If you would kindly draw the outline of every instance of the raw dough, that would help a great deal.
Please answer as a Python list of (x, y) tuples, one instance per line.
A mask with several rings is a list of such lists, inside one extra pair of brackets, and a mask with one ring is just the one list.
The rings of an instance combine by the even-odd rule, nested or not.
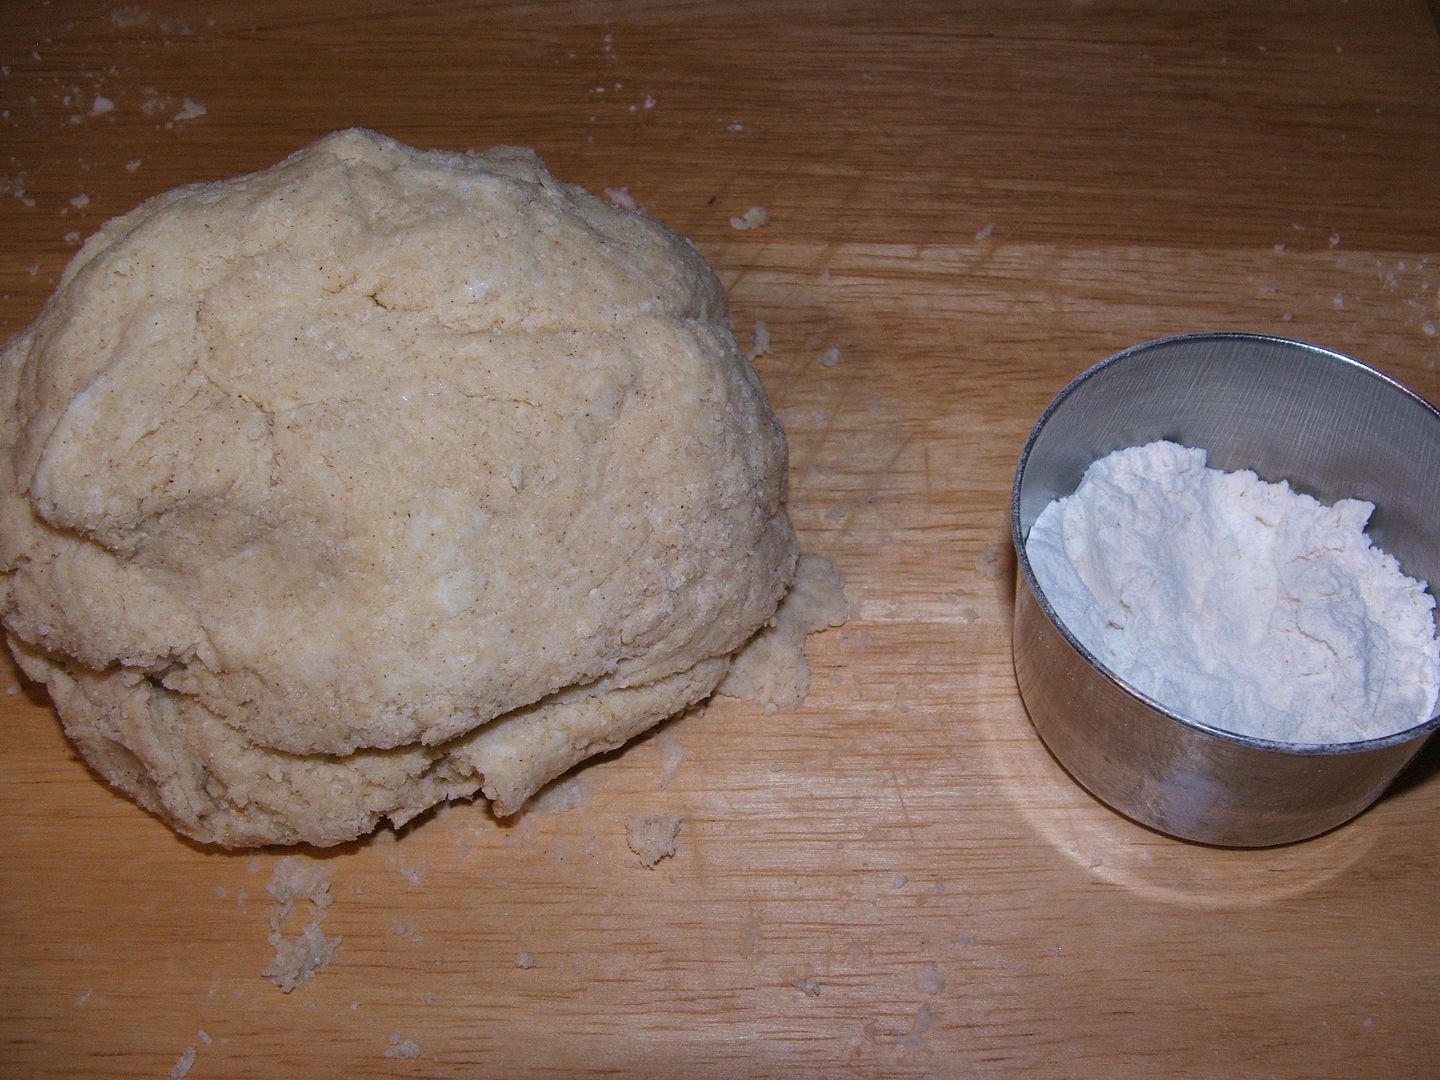
[(41, 316), (0, 354), (0, 610), (13, 652), (28, 675), (47, 684), (73, 743), (104, 777), (191, 838), (228, 846), (340, 842), (480, 789), (504, 815), (582, 758), (614, 747), (715, 690), (738, 648), (772, 617), (796, 570), (796, 539), (785, 512), (786, 444), (752, 367), (735, 348), (722, 286), (694, 248), (655, 222), (557, 182), (530, 151), (508, 148), (468, 154), (420, 152), (368, 131), (337, 132), (264, 172), (164, 193), (104, 227), (77, 254)]
[(663, 813), (649, 816), (635, 815), (628, 820), (626, 834), (627, 844), (638, 857), (642, 866), (652, 870), (661, 860), (674, 856), (676, 849), (676, 841), (682, 822), (680, 815)]

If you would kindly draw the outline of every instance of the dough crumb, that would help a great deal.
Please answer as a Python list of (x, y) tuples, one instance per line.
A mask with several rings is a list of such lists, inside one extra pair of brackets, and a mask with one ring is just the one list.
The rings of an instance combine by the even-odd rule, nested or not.
[(172, 123), (180, 123), (198, 118), (207, 114), (208, 110), (204, 105), (188, 97), (183, 99), (182, 108), (172, 116)]
[(748, 208), (743, 215), (730, 217), (730, 224), (733, 229), (744, 231), (758, 229), (768, 224), (770, 220), (767, 210), (762, 206), (755, 205)]
[(193, 1046), (188, 1046), (181, 1054), (170, 1071), (170, 1080), (181, 1080), (188, 1075), (196, 1059), (197, 1049)]
[(662, 776), (660, 785), (662, 789), (668, 787), (686, 757), (685, 747), (669, 732), (663, 732), (655, 738), (659, 752), (662, 771)]
[[(323, 865), (307, 863), (293, 857), (288, 857), (277, 863), (267, 890), (277, 905), (270, 919), (271, 932), (267, 940), (275, 950), (275, 955), (262, 974), (286, 994), (310, 980), (316, 973), (334, 960), (342, 941), (341, 937), (327, 938), (320, 926), (324, 914), (333, 901), (330, 891), (331, 877), (329, 869)], [(283, 928), (297, 901), (308, 901), (314, 911), (312, 919), (296, 937), (287, 937)]]
[(994, 548), (986, 547), (981, 550), (974, 561), (975, 572), (980, 576), (989, 580), (998, 580), (1005, 574), (999, 553)]
[(815, 978), (807, 978), (798, 979), (793, 983), (794, 987), (809, 996), (820, 996), (821, 992), (821, 987), (819, 983)]
[(420, 1057), (423, 1051), (421, 1046), (413, 1040), (403, 1037), (397, 1033), (392, 1033), (387, 1040), (389, 1045), (383, 1055), (388, 1058), (405, 1059), (412, 1059)]
[(795, 582), (777, 610), (770, 625), (760, 630), (738, 654), (716, 691), (722, 694), (788, 710), (802, 705), (810, 687), (810, 667), (803, 650), (806, 635), (844, 624), (848, 613), (843, 578), (829, 561), (817, 555), (801, 554)]
[(115, 107), (114, 101), (107, 97), (100, 95), (96, 95), (92, 103), (89, 114), (93, 116), (102, 115), (113, 111)]
[(534, 955), (526, 951), (522, 951), (515, 956), (514, 963), (515, 968), (528, 970), (536, 966), (537, 961)]
[(769, 354), (771, 350), (771, 335), (768, 327), (763, 321), (756, 321), (752, 331), (752, 345), (746, 353), (746, 360), (752, 363), (761, 356)]
[(271, 881), (265, 888), (279, 907), (279, 911), (272, 917), (272, 928), (277, 928), (290, 913), (298, 900), (307, 900), (322, 910), (329, 907), (333, 901), (330, 891), (332, 874), (324, 864), (310, 862), (294, 857), (285, 857), (276, 864)]
[(911, 1032), (899, 1039), (900, 1044), (908, 1050), (912, 1051), (916, 1050), (924, 1043), (926, 1034), (934, 1027), (934, 1017), (927, 1002), (918, 1008), (914, 1020)]
[(136, 5), (115, 8), (109, 13), (112, 23), (119, 28), (125, 29), (145, 21), (150, 17), (150, 13)]
[(661, 860), (674, 856), (676, 849), (676, 840), (682, 820), (678, 814), (659, 814), (650, 816), (636, 815), (631, 817), (627, 825), (626, 837), (628, 846), (639, 858), (642, 866), (651, 870)]
[(839, 363), (841, 356), (839, 348), (832, 346), (824, 351), (819, 358), (819, 362), (822, 366), (829, 367), (834, 367)]
[(919, 992), (926, 994), (938, 994), (943, 990), (946, 984), (946, 979), (936, 966), (932, 964), (926, 964), (916, 974), (916, 987)]
[(976, 232), (975, 237), (976, 241), (982, 242), (993, 236), (996, 230), (996, 225), (991, 222)]

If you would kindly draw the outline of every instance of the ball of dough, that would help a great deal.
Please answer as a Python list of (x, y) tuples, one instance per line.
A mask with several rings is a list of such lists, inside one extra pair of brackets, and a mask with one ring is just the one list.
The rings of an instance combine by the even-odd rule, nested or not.
[(79, 251), (37, 322), (6, 344), (0, 366), (0, 614), (22, 669), (47, 685), (70, 737), (96, 771), (189, 837), (228, 846), (299, 842), (333, 844), (478, 790), (509, 814), (544, 782), (709, 694), (728, 670), (730, 655), (771, 618), (795, 571), (796, 541), (785, 512), (786, 445), (756, 376), (731, 337), (723, 288), (695, 248), (654, 222), (556, 181), (529, 150), (458, 154), (418, 151), (368, 131), (332, 134), (262, 173), (166, 192), (104, 227)]

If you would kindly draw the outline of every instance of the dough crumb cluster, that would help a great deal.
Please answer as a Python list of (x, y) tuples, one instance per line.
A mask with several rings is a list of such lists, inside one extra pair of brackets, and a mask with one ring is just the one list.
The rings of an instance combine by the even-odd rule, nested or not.
[[(271, 916), (269, 943), (275, 950), (275, 957), (261, 974), (287, 994), (306, 982), (335, 959), (342, 941), (340, 937), (328, 938), (321, 927), (324, 916), (334, 900), (330, 892), (331, 872), (324, 865), (288, 857), (277, 863), (267, 890), (277, 906)], [(298, 934), (287, 936), (285, 929), (297, 903), (308, 903), (310, 918)]]

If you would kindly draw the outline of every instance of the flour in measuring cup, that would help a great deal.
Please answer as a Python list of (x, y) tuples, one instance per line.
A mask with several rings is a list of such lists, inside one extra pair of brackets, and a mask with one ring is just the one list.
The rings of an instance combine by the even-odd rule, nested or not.
[(1440, 686), (1440, 647), (1426, 583), (1405, 576), (1394, 558), (1373, 545), (1363, 531), (1374, 506), (1349, 498), (1331, 506), (1245, 471), (1226, 473), (1206, 467), (1206, 452), (1163, 441), (1118, 451), (1091, 464), (1076, 492), (1045, 507), (1030, 531), (1025, 550), (1043, 593), (1064, 625), (1104, 665), (1143, 693), (1188, 718), (1235, 733), (1294, 743), (1352, 742), (1391, 734), (1422, 723), (1433, 715)]

